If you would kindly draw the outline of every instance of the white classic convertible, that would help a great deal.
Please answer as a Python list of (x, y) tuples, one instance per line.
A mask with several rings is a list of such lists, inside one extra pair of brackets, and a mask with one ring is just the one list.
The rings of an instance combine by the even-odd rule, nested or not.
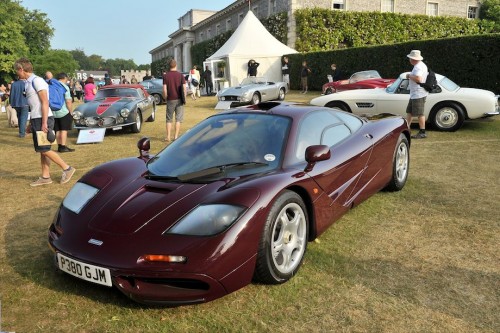
[[(442, 131), (455, 131), (460, 128), (466, 119), (474, 119), (492, 116), (500, 114), (500, 110), (498, 101), (499, 97), (492, 92), (486, 90), (470, 88), (462, 88), (445, 76), (437, 74), (438, 87), (428, 95), (425, 105), (425, 115), (428, 122), (436, 129)], [(311, 100), (310, 104), (320, 106), (335, 107), (345, 111), (360, 115), (371, 115), (387, 113), (406, 116), (406, 109), (409, 99), (409, 95), (407, 73), (402, 73), (396, 81), (386, 88), (381, 88), (345, 91), (318, 97)]]

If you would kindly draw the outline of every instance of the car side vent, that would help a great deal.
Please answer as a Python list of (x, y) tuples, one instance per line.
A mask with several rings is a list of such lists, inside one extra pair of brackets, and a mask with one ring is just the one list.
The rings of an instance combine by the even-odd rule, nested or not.
[(360, 102), (356, 103), (357, 107), (360, 108), (372, 108), (374, 107), (374, 103), (368, 102)]

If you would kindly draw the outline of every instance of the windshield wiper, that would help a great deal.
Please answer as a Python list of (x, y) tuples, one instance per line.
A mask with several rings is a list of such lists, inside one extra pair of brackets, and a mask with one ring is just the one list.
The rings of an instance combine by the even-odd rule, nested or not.
[(242, 168), (242, 169), (246, 168), (250, 168), (263, 166), (267, 166), (267, 163), (257, 162), (240, 162), (236, 163), (233, 163), (216, 166), (211, 167), (206, 169), (199, 170), (194, 172), (181, 175), (177, 177), (180, 181), (185, 181), (194, 179), (213, 175), (217, 174), (222, 173), (229, 169)]

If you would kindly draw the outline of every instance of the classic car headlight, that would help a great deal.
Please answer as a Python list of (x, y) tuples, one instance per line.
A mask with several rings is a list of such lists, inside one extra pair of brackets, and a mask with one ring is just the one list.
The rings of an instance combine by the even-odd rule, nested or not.
[(203, 205), (199, 206), (185, 216), (166, 232), (169, 234), (177, 234), (201, 236), (208, 236), (217, 234), (229, 228), (240, 216), (245, 209), (244, 207), (225, 204), (211, 204), (209, 205)]
[(125, 108), (120, 111), (120, 115), (124, 118), (127, 118), (129, 116), (130, 112), (130, 110), (126, 108)]
[(91, 127), (93, 127), (97, 125), (97, 120), (93, 118), (89, 117), (91, 118), (86, 118), (84, 119), (85, 121), (86, 126)]
[(74, 111), (72, 115), (73, 119), (78, 120), (82, 117), (82, 113), (78, 111)]
[(249, 101), (251, 100), (251, 96), (250, 92), (246, 92), (238, 99), (241, 101)]
[(78, 214), (82, 209), (99, 191), (99, 189), (81, 182), (77, 182), (71, 189), (66, 196), (63, 201), (63, 206), (73, 212)]

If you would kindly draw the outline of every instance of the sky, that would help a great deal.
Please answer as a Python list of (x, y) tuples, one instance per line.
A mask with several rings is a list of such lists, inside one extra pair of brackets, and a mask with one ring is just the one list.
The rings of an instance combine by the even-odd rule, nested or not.
[(21, 0), (21, 5), (30, 10), (38, 10), (47, 14), (55, 31), (51, 43), (51, 48), (69, 50), (82, 49), (88, 57), (93, 54), (99, 55), (106, 59), (132, 59), (138, 65), (151, 63), (151, 57), (149, 51), (167, 41), (169, 35), (178, 30), (178, 19), (191, 9), (211, 10), (218, 11), (232, 4), (236, 0), (144, 0), (81, 0)]

